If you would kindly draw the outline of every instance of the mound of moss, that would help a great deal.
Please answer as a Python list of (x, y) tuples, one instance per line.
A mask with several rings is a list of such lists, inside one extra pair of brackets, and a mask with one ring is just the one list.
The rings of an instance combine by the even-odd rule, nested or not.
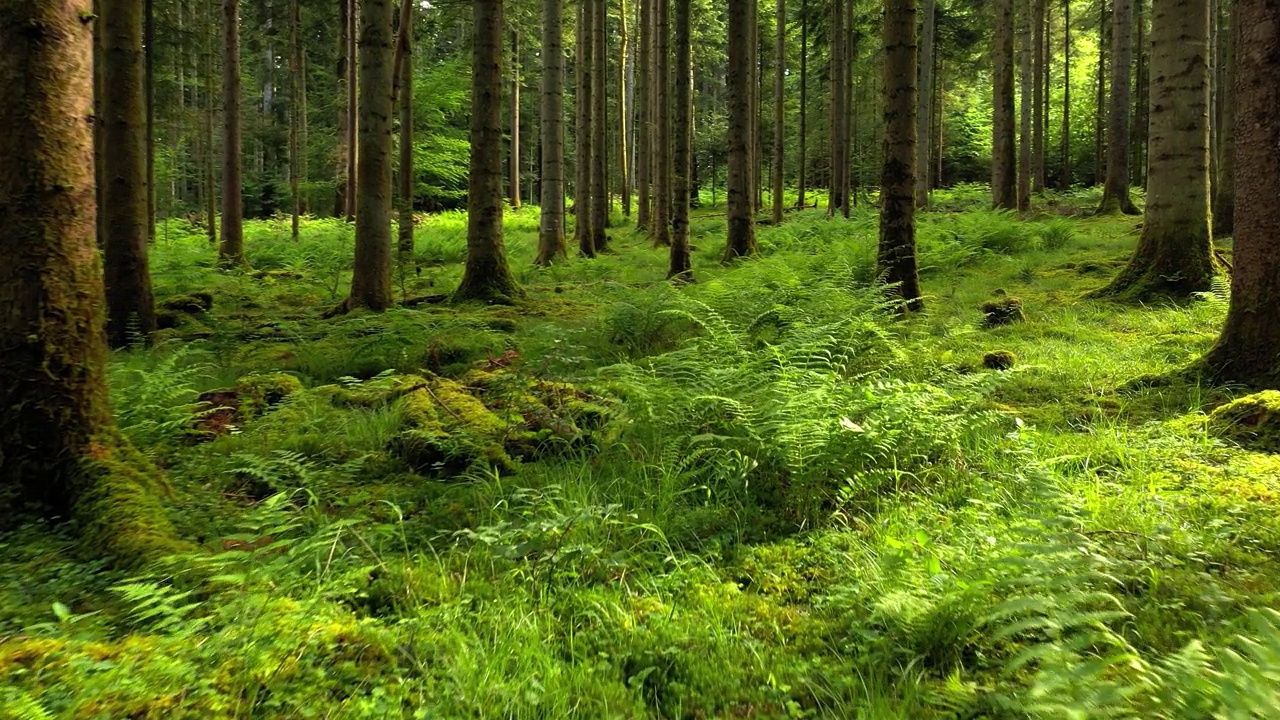
[(1216, 435), (1232, 440), (1247, 448), (1270, 453), (1280, 453), (1280, 391), (1271, 390), (1258, 393), (1241, 398), (1218, 408), (1209, 417), (1209, 428)]
[(983, 304), (980, 309), (984, 316), (983, 326), (988, 328), (992, 328), (1024, 322), (1026, 318), (1023, 309), (1023, 302), (1020, 298), (1012, 297), (1004, 297)]
[(1018, 359), (1016, 354), (1010, 351), (1004, 350), (1000, 350), (987, 353), (983, 359), (983, 365), (988, 369), (999, 371), (1011, 370), (1017, 363)]

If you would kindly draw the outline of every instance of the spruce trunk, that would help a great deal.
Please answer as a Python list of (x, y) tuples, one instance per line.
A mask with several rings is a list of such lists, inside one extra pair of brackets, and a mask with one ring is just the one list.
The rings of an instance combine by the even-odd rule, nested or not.
[(756, 254), (757, 250), (753, 204), (750, 187), (750, 157), (751, 91), (751, 34), (749, 24), (756, 22), (751, 12), (752, 0), (729, 0), (727, 73), (728, 107), (727, 148), (728, 152), (727, 198), (727, 243), (724, 258), (725, 262)]
[(542, 41), (543, 59), (541, 125), (541, 180), (539, 248), (535, 261), (535, 265), (544, 266), (567, 259), (565, 227), (564, 95), (563, 0), (543, 0), (543, 20)]
[(912, 311), (921, 309), (915, 235), (917, 97), (916, 72), (918, 50), (916, 40), (916, 0), (889, 0), (886, 5), (883, 32), (885, 59), (883, 68), (885, 149), (881, 178), (881, 209), (878, 257), (878, 269), (892, 296), (904, 302), (903, 310)]
[(1137, 210), (1132, 201), (1129, 190), (1130, 150), (1131, 69), (1132, 55), (1132, 0), (1115, 0), (1112, 12), (1112, 50), (1110, 111), (1108, 119), (1106, 148), (1107, 158), (1103, 198), (1099, 210), (1100, 214), (1118, 213), (1136, 214)]
[(393, 65), (394, 41), (392, 29), (393, 10), (391, 0), (363, 0), (360, 4), (359, 78), (358, 85), (359, 103), (357, 159), (355, 254), (351, 292), (345, 309), (365, 308), (376, 311), (385, 310), (393, 305), (391, 261), (392, 165), (392, 131), (394, 71)]

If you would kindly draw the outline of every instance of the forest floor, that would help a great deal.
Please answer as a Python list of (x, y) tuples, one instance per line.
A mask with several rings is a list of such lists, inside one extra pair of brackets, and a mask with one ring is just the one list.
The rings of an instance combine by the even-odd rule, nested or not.
[[(694, 211), (695, 284), (677, 289), (662, 281), (665, 256), (620, 222), (609, 256), (534, 270), (537, 209), (508, 214), (508, 250), (529, 297), (517, 307), (452, 306), (438, 301), (458, 283), (465, 236), (464, 215), (424, 217), (415, 264), (397, 270), (397, 295), (413, 307), (323, 319), (346, 291), (353, 237), (344, 223), (310, 220), (295, 244), (284, 221), (251, 223), (245, 231), (251, 271), (222, 272), (199, 229), (167, 223), (154, 247), (153, 270), (168, 326), (155, 346), (114, 354), (110, 377), (116, 414), (127, 435), (165, 471), (174, 523), (196, 550), (155, 567), (121, 571), (86, 558), (72, 531), (33, 526), (0, 536), (0, 717), (55, 718), (799, 718), (1277, 717), (1280, 691), (1280, 457), (1224, 438), (1208, 414), (1247, 390), (1203, 387), (1176, 374), (1211, 346), (1225, 315), (1225, 288), (1185, 304), (1137, 307), (1082, 299), (1122, 267), (1137, 241), (1139, 218), (1087, 218), (1094, 194), (1057, 198), (1028, 220), (987, 211), (981, 187), (943, 192), (919, 225), (927, 313), (901, 321), (873, 289), (877, 217), (868, 209), (834, 223), (817, 210), (792, 213), (782, 228), (761, 228), (762, 259), (720, 267), (725, 221), (710, 208)], [(986, 328), (981, 304), (1020, 298), (1025, 321)]]

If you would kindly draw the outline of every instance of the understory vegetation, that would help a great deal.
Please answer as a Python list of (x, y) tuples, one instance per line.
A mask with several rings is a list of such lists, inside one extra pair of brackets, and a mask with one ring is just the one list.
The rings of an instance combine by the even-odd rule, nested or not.
[(662, 283), (666, 255), (616, 216), (611, 255), (536, 270), (537, 208), (507, 212), (507, 248), (528, 297), (518, 307), (450, 306), (465, 250), (465, 214), (423, 216), (413, 261), (395, 268), (397, 310), (325, 318), (349, 285), (354, 230), (340, 220), (308, 220), (293, 243), (287, 219), (246, 223), (247, 270), (222, 271), (202, 229), (173, 220), (159, 230), (151, 258), (163, 328), (154, 345), (115, 353), (109, 378), (121, 431), (164, 472), (170, 520), (193, 550), (150, 568), (121, 569), (83, 558), (72, 527), (31, 526), (0, 537), (0, 717), (37, 718), (1266, 718), (1280, 709), (1280, 459), (1274, 439), (1280, 400), (1199, 384), (1181, 372), (1213, 344), (1226, 312), (1226, 288), (1184, 304), (1135, 307), (1082, 298), (1122, 268), (1137, 240), (1137, 218), (1082, 216), (1097, 194), (1050, 195), (1029, 219), (987, 210), (987, 189), (943, 190), (920, 220), (919, 246), (927, 313), (903, 320), (875, 286), (876, 209), (832, 222), (821, 209), (792, 212), (782, 227), (760, 227), (761, 259), (720, 266), (726, 221), (711, 207), (694, 211), (694, 285)]

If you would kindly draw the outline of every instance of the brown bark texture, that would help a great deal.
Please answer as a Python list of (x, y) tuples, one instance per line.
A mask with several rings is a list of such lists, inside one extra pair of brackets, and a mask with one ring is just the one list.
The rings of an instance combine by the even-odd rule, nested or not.
[(651, 120), (652, 66), (652, 6), (655, 0), (639, 0), (638, 40), (636, 78), (637, 131), (636, 136), (637, 229), (646, 231), (651, 223), (652, 200), (651, 195), (651, 148), (652, 124)]
[(1032, 86), (1031, 32), (1029, 3), (1023, 2), (1020, 7), (1018, 28), (1019, 64), (1019, 112), (1017, 205), (1020, 212), (1028, 212), (1031, 208), (1032, 166), (1031, 158)]
[(671, 245), (672, 196), (671, 139), (671, 79), (669, 9), (668, 3), (663, 0), (654, 0), (654, 64), (655, 70), (653, 79), (654, 93), (654, 144), (656, 148), (653, 159), (655, 172), (653, 192), (654, 197), (652, 237), (656, 246), (665, 247)]
[(775, 37), (773, 158), (771, 193), (771, 205), (773, 225), (777, 226), (782, 224), (784, 216), (785, 129), (785, 103), (786, 51), (787, 43), (786, 4), (785, 0), (777, 0), (776, 11)]
[(521, 117), (520, 108), (521, 74), (519, 33), (513, 30), (511, 34), (512, 42), (512, 56), (510, 112), (509, 195), (512, 208), (518, 210), (522, 207), (521, 186)]
[(1236, 173), (1235, 125), (1232, 115), (1236, 107), (1235, 89), (1236, 73), (1235, 47), (1237, 42), (1236, 27), (1238, 20), (1235, 3), (1231, 3), (1228, 12), (1229, 31), (1223, 32), (1225, 43), (1221, 73), (1223, 83), (1219, 90), (1219, 101), (1224, 111), (1218, 135), (1218, 153), (1217, 174), (1213, 186), (1213, 223), (1215, 236), (1231, 236), (1234, 232)]
[(993, 104), (992, 197), (995, 209), (1017, 209), (1016, 174), (1016, 140), (1014, 110), (1014, 73), (1013, 68), (1014, 46), (1013, 9), (1012, 0), (996, 0), (993, 5), (994, 13), (994, 31), (992, 49), (993, 81)]
[(541, 181), (539, 245), (535, 265), (544, 266), (566, 259), (565, 208), (564, 50), (563, 45), (563, 0), (543, 0), (542, 54), (543, 58), (541, 121)]
[(752, 0), (729, 0), (727, 74), (728, 98), (728, 119), (727, 138), (728, 160), (727, 191), (727, 216), (728, 234), (724, 260), (728, 262), (737, 258), (755, 255), (757, 250), (753, 203), (750, 187), (750, 126), (752, 122), (750, 96), (751, 70), (750, 25), (756, 21), (751, 11)]
[(416, 185), (416, 175), (414, 163), (414, 63), (413, 10), (414, 0), (401, 0), (401, 11), (398, 55), (400, 59), (398, 68), (399, 102), (400, 145), (398, 203), (398, 253), (403, 263), (411, 261), (415, 244), (414, 200)]
[(1107, 161), (1104, 185), (1104, 193), (1099, 212), (1133, 214), (1138, 213), (1129, 193), (1131, 101), (1132, 21), (1133, 8), (1131, 0), (1113, 0), (1112, 17), (1112, 32), (1111, 93), (1107, 129), (1106, 157)]
[(219, 254), (222, 264), (235, 265), (242, 264), (244, 255), (243, 237), (242, 160), (242, 141), (240, 53), (239, 0), (223, 0), (224, 50), (223, 74), (223, 162), (221, 223), (222, 234)]
[(936, 0), (924, 0), (922, 7), (922, 37), (918, 45), (919, 85), (917, 92), (916, 177), (916, 207), (924, 207), (928, 205), (931, 187), (930, 180), (931, 155), (933, 120), (934, 55), (936, 51)]
[[(669, 259), (668, 279), (693, 280), (690, 252), (690, 183), (693, 99), (692, 91), (691, 30), (690, 3), (676, 0), (674, 18), (674, 84), (673, 131), (674, 135), (672, 180), (673, 186), (672, 238)], [(663, 14), (668, 14), (671, 0), (657, 0)]]
[(391, 261), (392, 163), (392, 129), (394, 73), (393, 9), (391, 0), (363, 0), (360, 4), (359, 78), (358, 87), (360, 114), (358, 121), (355, 248), (355, 253), (351, 293), (346, 304), (347, 309), (365, 308), (376, 311), (385, 310), (393, 305)]
[(607, 97), (608, 77), (607, 28), (608, 6), (605, 0), (594, 0), (596, 7), (592, 19), (592, 60), (594, 64), (592, 79), (592, 153), (591, 202), (593, 243), (596, 253), (607, 251), (609, 239), (607, 232), (611, 204), (608, 192), (608, 132)]
[(884, 160), (881, 177), (881, 208), (878, 256), (878, 269), (892, 296), (904, 302), (903, 309), (913, 311), (921, 308), (915, 237), (916, 110), (917, 101), (916, 68), (918, 51), (916, 39), (916, 0), (887, 0), (883, 30), (884, 53)]
[(573, 213), (575, 217), (575, 240), (581, 256), (590, 258), (596, 255), (592, 225), (593, 214), (592, 209), (591, 182), (593, 166), (592, 156), (594, 140), (591, 119), (593, 105), (591, 98), (593, 87), (593, 45), (591, 31), (595, 9), (595, 0), (579, 0), (575, 36), (575, 172)]

